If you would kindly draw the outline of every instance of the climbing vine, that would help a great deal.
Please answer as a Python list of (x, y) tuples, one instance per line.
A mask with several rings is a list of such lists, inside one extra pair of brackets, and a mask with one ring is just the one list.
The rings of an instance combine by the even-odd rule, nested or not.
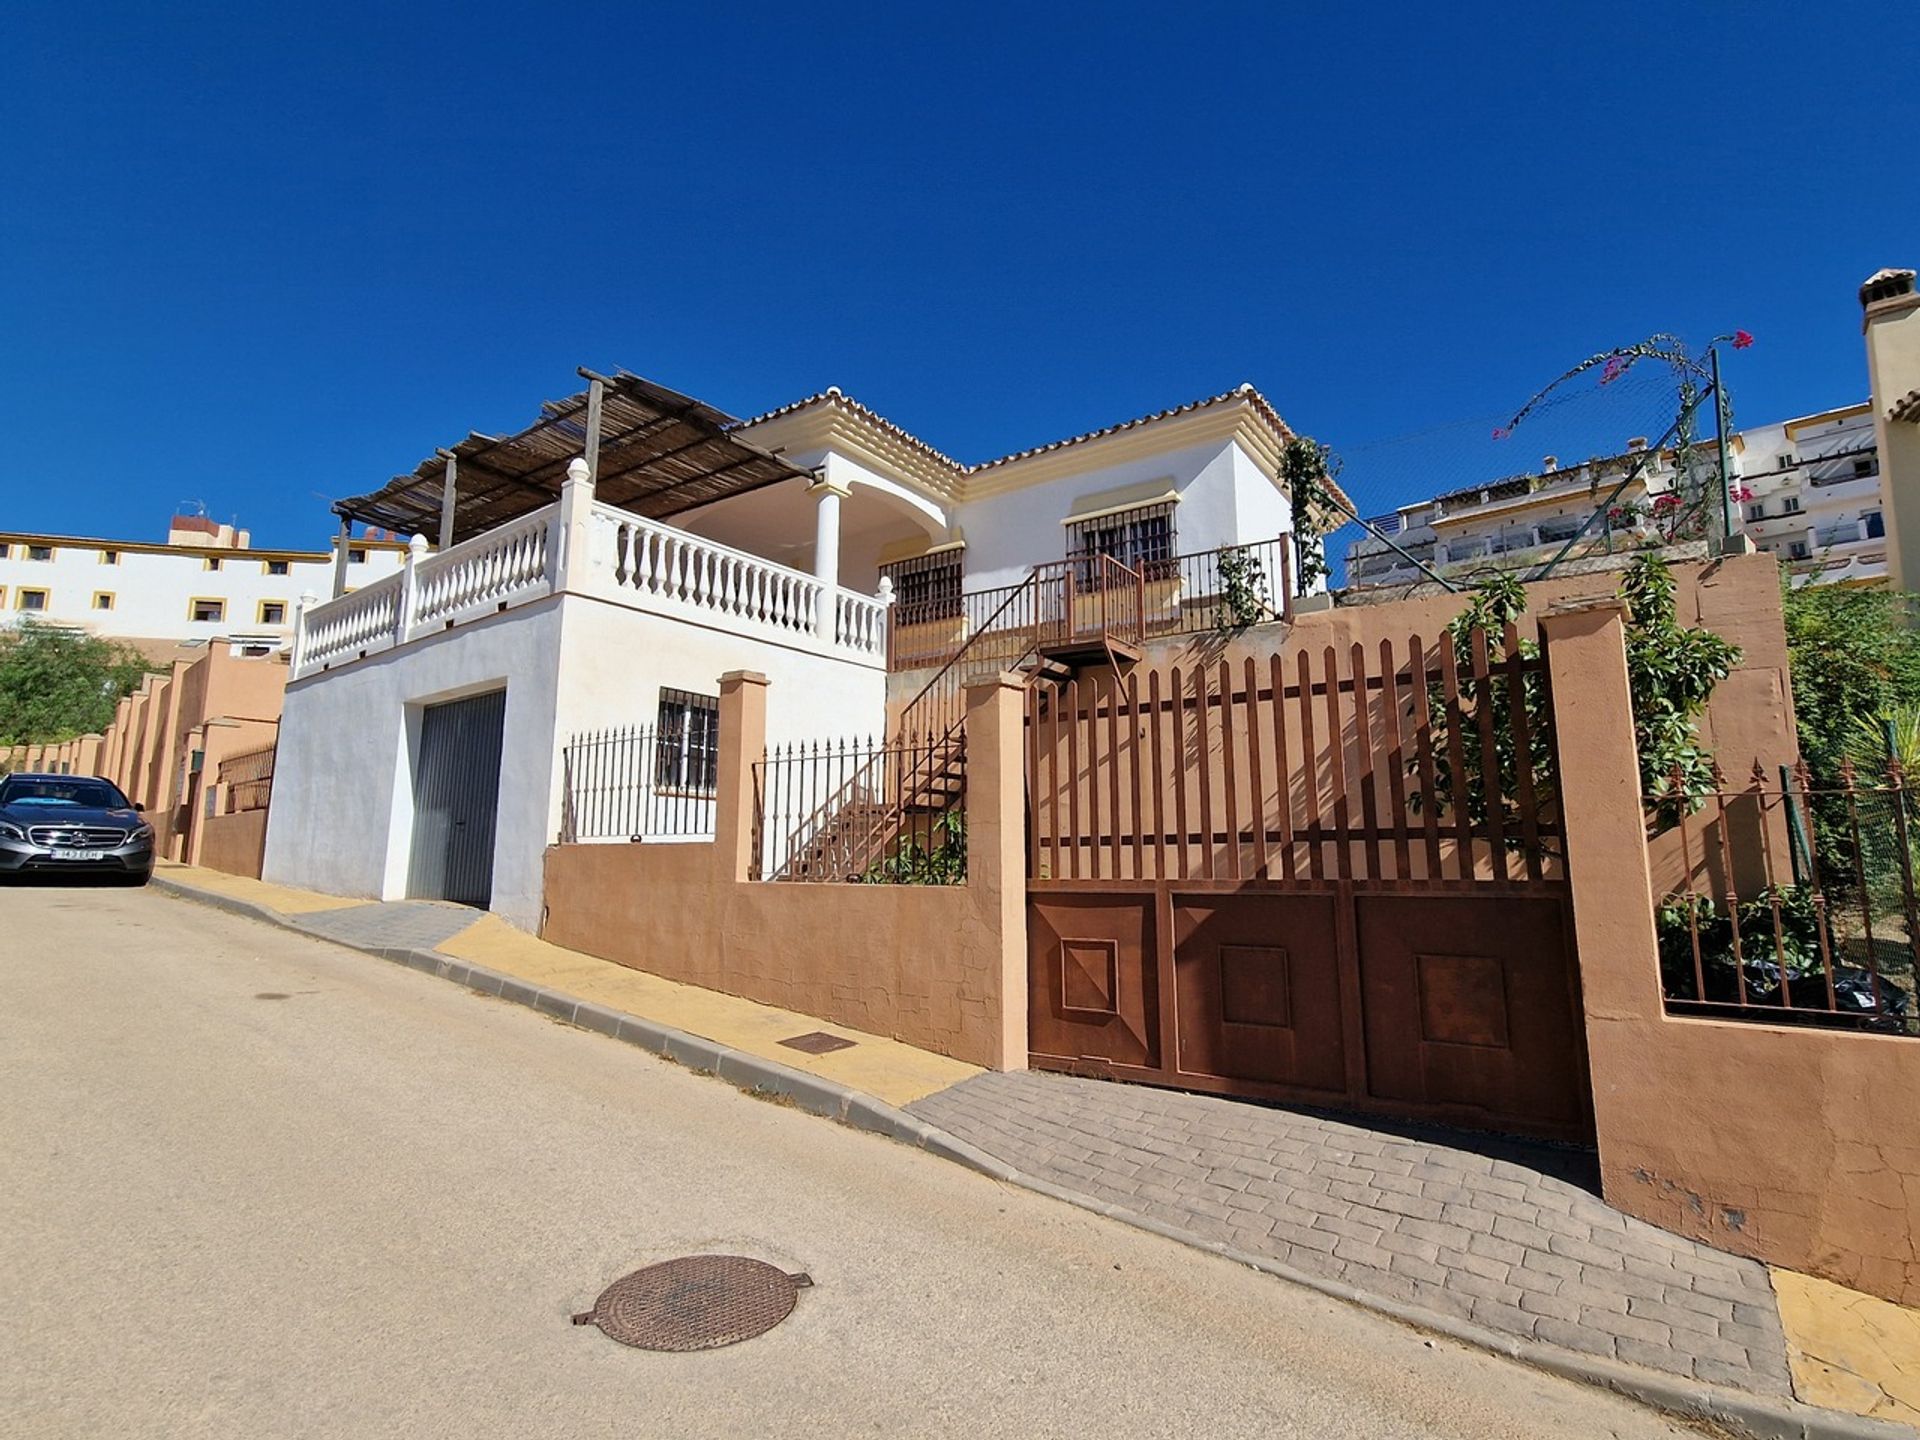
[[(1672, 571), (1660, 556), (1649, 552), (1632, 560), (1619, 590), (1627, 606), (1626, 637), (1627, 663), (1642, 794), (1656, 798), (1656, 814), (1669, 824), (1696, 808), (1714, 787), (1712, 755), (1701, 746), (1697, 723), (1714, 691), (1739, 661), (1740, 649), (1710, 630), (1686, 628), (1678, 622)], [(1497, 668), (1512, 652), (1531, 659), (1538, 654), (1537, 642), (1520, 638), (1515, 627), (1527, 606), (1525, 587), (1514, 574), (1494, 575), (1474, 591), (1466, 609), (1448, 627), (1459, 679), (1460, 712), (1471, 729), (1485, 712), (1490, 718), (1503, 812), (1515, 810), (1519, 766), (1526, 765), (1537, 801), (1544, 807), (1552, 797), (1550, 713), (1540, 671), (1528, 670), (1519, 689), (1526, 730), (1525, 754), (1521, 753), (1512, 686)], [(1449, 709), (1437, 686), (1428, 698), (1436, 729), (1433, 751), (1440, 793), (1455, 794), (1448, 756)], [(1476, 824), (1487, 819), (1488, 795), (1479, 766), (1468, 765), (1463, 800)], [(1485, 632), (1491, 678), (1483, 683), (1474, 678), (1476, 632)], [(1468, 736), (1465, 745), (1470, 754), (1476, 738)]]
[(1338, 508), (1330, 488), (1342, 465), (1330, 447), (1308, 436), (1296, 435), (1288, 440), (1282, 452), (1280, 471), (1291, 503), (1294, 545), (1295, 594), (1309, 594), (1329, 575), (1322, 538), (1333, 525)]
[(1271, 613), (1269, 588), (1264, 568), (1256, 554), (1246, 547), (1234, 546), (1222, 549), (1218, 554), (1217, 565), (1220, 593), (1216, 609), (1215, 629), (1225, 635), (1236, 634), (1268, 618)]

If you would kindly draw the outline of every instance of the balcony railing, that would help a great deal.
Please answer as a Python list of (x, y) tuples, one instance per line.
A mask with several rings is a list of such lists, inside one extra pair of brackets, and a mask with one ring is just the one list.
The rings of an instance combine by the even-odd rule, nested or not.
[(597, 502), (575, 512), (577, 555), (566, 554), (563, 500), (434, 555), (413, 551), (402, 572), (346, 595), (303, 609), (296, 626), (292, 672), (295, 679), (373, 655), (566, 590), (594, 596), (614, 604), (879, 668), (887, 651), (887, 604), (764, 559)]
[[(940, 665), (977, 637), (1005, 635), (995, 662), (1011, 663), (1032, 646), (1036, 636), (1061, 640), (1086, 632), (1104, 585), (1095, 557), (1082, 557), (1039, 566), (1020, 584), (895, 605), (891, 620), (889, 667), (896, 672)], [(1141, 562), (1138, 627), (1144, 639), (1241, 626), (1290, 617), (1292, 602), (1292, 536), (1281, 537)], [(984, 666), (989, 654), (976, 642)]]

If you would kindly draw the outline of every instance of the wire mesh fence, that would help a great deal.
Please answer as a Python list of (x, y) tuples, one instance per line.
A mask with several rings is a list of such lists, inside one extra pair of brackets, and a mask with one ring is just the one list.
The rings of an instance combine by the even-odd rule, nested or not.
[(569, 740), (564, 752), (565, 795), (561, 838), (564, 843), (598, 840), (712, 839), (715, 833), (717, 752), (683, 727), (633, 726), (578, 733)]
[(870, 738), (797, 743), (772, 749), (754, 768), (758, 819), (753, 877), (760, 880), (897, 884), (960, 884), (966, 879), (966, 750), (964, 730), (889, 741)]
[(1492, 413), (1374, 442), (1341, 447), (1338, 483), (1354, 513), (1334, 513), (1324, 538), (1331, 586), (1363, 598), (1450, 586), (1462, 589), (1497, 573), (1517, 573), (1532, 579), (1559, 568), (1600, 566), (1640, 550), (1711, 545), (1726, 533), (1727, 491), (1722, 487), (1710, 369), (1671, 337), (1660, 336), (1584, 360), (1525, 402), (1516, 413)]
[(1916, 1006), (1916, 946), (1920, 941), (1912, 846), (1916, 818), (1913, 799), (1897, 764), (1880, 780), (1863, 783), (1849, 765), (1835, 783), (1816, 784), (1805, 768), (1771, 776), (1757, 764), (1744, 787), (1734, 788), (1722, 778), (1696, 811), (1676, 816), (1672, 802), (1648, 800), (1651, 828), (1665, 864), (1656, 862), (1656, 921), (1662, 982), (1668, 1010), (1727, 1018), (1860, 1029), (1905, 1036), (1920, 1034), (1920, 1006)]

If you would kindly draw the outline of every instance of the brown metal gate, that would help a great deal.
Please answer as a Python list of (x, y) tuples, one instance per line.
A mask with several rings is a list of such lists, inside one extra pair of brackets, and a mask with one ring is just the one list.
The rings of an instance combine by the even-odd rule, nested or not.
[(1546, 720), (1550, 709), (1541, 662), (1520, 652), (1517, 637), (1474, 634), (1457, 658), (1452, 641), (1296, 653), (1035, 685), (1028, 700), (1030, 1048), (1034, 1066), (1224, 1093), (1365, 1110), (1562, 1139), (1591, 1139), (1592, 1125), (1567, 886)]

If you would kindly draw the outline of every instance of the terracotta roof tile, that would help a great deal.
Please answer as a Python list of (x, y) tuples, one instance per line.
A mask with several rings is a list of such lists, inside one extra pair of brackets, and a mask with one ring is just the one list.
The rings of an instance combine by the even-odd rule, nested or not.
[(834, 387), (740, 422), (741, 428), (755, 425), (824, 404), (834, 404), (868, 420), (962, 475), (973, 475), (1040, 455), (1212, 407), (1245, 399), (1282, 444), (1293, 435), (1270, 402), (1251, 384), (1243, 384), (1233, 390), (971, 465), (959, 462)]
[(1888, 419), (1897, 423), (1909, 423), (1920, 424), (1920, 388), (1916, 388), (1894, 403), (1888, 410)]

